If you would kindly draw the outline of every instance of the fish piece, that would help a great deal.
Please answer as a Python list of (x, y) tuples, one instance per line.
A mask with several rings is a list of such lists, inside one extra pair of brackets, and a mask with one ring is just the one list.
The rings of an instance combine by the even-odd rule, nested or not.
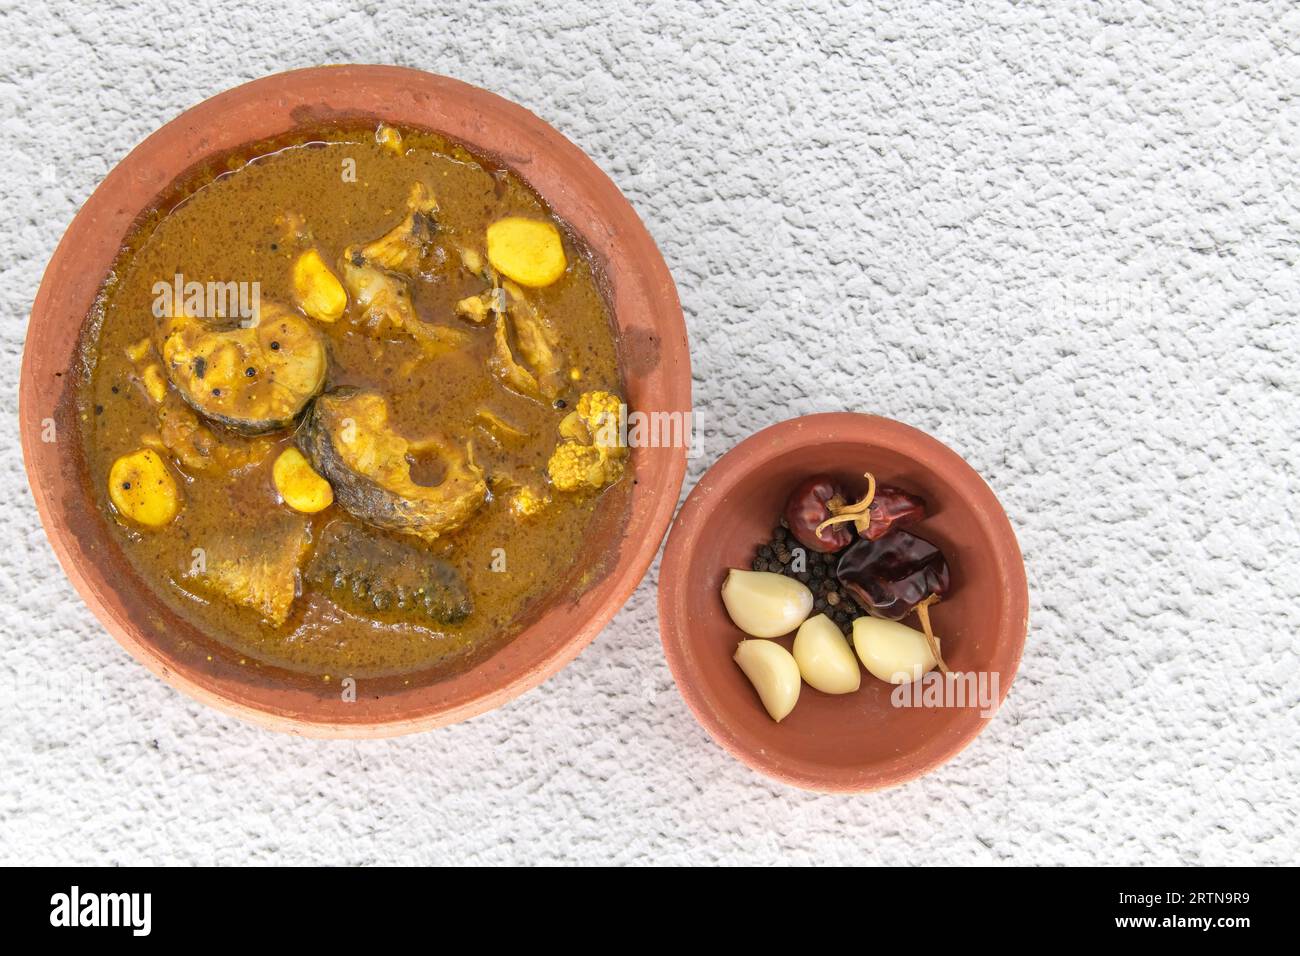
[[(502, 281), (494, 271), (485, 267), (482, 274), (491, 286), (481, 294), (462, 298), (455, 306), (457, 315), (476, 324), (493, 326), (493, 349), (488, 361), (490, 370), (508, 387), (521, 395), (540, 401), (551, 401), (561, 393), (565, 385), (559, 349), (559, 337), (552, 324), (541, 315), (519, 286), (509, 281)], [(473, 263), (482, 264), (476, 257)]]
[[(397, 434), (389, 424), (389, 404), (381, 394), (370, 390), (339, 389), (320, 396), (313, 404), (298, 435), (299, 446), (315, 468), (332, 486), (337, 503), (355, 517), (374, 526), (433, 540), (465, 524), (486, 500), (488, 490), (482, 474), (456, 444), (437, 434), (415, 441)], [(436, 486), (420, 485), (411, 476), (411, 459), (423, 455), (436, 456), (443, 470), (443, 479)]]
[(505, 283), (500, 290), (506, 295), (508, 304), (505, 311), (491, 311), (494, 318), (493, 351), (488, 360), (490, 369), (504, 384), (521, 395), (538, 400), (552, 401), (564, 388), (562, 364), (558, 355), (558, 336), (553, 327), (528, 302), (519, 288), (511, 283)]
[(229, 473), (262, 461), (273, 447), (273, 440), (263, 436), (246, 438), (223, 429), (217, 430), (204, 425), (194, 410), (174, 390), (167, 393), (157, 410), (159, 429), (159, 442), (183, 468), (195, 473)]
[(167, 376), (182, 398), (202, 416), (245, 434), (255, 435), (289, 426), (323, 386), (328, 365), (325, 343), (315, 326), (292, 311), (267, 302), (262, 305), (257, 325), (219, 328), (202, 319), (179, 315), (167, 320), (160, 331), (159, 350)]
[(368, 264), (359, 254), (344, 257), (342, 264), (343, 282), (359, 310), (358, 319), (368, 332), (377, 337), (396, 331), (408, 335), (418, 343), (426, 355), (433, 356), (467, 347), (471, 340), (469, 334), (462, 329), (425, 322), (417, 316), (406, 282), (399, 277)]
[(498, 444), (503, 442), (510, 443), (529, 438), (529, 433), (521, 428), (508, 422), (497, 413), (487, 408), (480, 408), (476, 413), (476, 421), (479, 427), (484, 431)]
[(565, 384), (558, 334), (554, 327), (537, 309), (519, 285), (501, 277), (495, 269), (483, 263), (481, 257), (473, 250), (461, 249), (461, 257), (465, 268), (489, 283), (489, 288), (477, 295), (465, 297), (456, 303), (455, 310), (460, 317), (479, 325), (492, 324), (494, 335), (489, 367), (502, 382), (521, 395), (541, 401), (553, 401), (563, 391)]
[(213, 537), (194, 541), (203, 556), (182, 577), (211, 595), (257, 612), (268, 624), (277, 627), (285, 623), (299, 590), (300, 566), (310, 542), (308, 519), (293, 512), (281, 509), (257, 514), (256, 521), (232, 519), (229, 525)]
[(563, 388), (562, 363), (558, 354), (558, 334), (552, 325), (541, 315), (518, 287), (507, 281), (503, 286), (507, 296), (511, 318), (513, 322), (519, 354), (529, 366), (543, 396), (549, 400), (555, 398)]
[(345, 520), (332, 522), (323, 533), (305, 573), (306, 583), (323, 592), (339, 605), (358, 614), (373, 616), (387, 612), (414, 612), (437, 624), (456, 624), (469, 616), (473, 607), (471, 595), (461, 576), (452, 565), (407, 539), (398, 539), (379, 531)]
[(176, 463), (192, 473), (231, 472), (261, 461), (267, 454), (274, 443), (266, 437), (249, 438), (216, 426), (211, 428), (203, 424), (196, 413), (169, 384), (156, 357), (152, 341), (146, 338), (128, 348), (126, 352), (136, 366), (135, 381), (156, 409), (158, 433), (142, 436), (142, 442), (156, 450), (168, 453)]
[(401, 222), (383, 236), (355, 250), (366, 263), (384, 270), (414, 277), (422, 273), (439, 228), (436, 216), (439, 208), (436, 199), (424, 183), (416, 182), (411, 186), (407, 201), (407, 214)]

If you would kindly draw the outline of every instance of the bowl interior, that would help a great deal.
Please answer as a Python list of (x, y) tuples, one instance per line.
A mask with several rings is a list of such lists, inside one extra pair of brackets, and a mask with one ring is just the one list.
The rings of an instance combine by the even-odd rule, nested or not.
[(32, 310), (20, 383), (20, 414), (25, 462), (42, 522), (68, 577), (103, 624), (137, 659), (178, 688), (207, 703), (280, 730), (324, 736), (374, 736), (422, 730), (481, 713), (534, 686), (571, 660), (605, 625), (643, 577), (671, 518), (686, 465), (684, 448), (634, 449), (624, 508), (608, 510), (602, 524), (574, 547), (582, 554), (580, 579), (532, 610), (519, 634), (491, 654), (478, 655), (459, 673), (416, 674), (357, 681), (354, 698), (341, 694), (338, 685), (245, 661), (171, 613), (130, 570), (86, 490), (77, 432), (75, 393), (80, 335), (103, 281), (131, 227), (195, 169), (238, 148), (332, 120), (378, 120), (439, 132), (479, 154), (512, 167), (590, 249), (613, 314), (629, 406), (686, 415), (690, 408), (690, 371), (685, 327), (673, 282), (652, 240), (614, 184), (574, 145), (525, 109), (452, 79), (402, 68), (353, 66), (308, 69), (267, 77), (215, 96), (162, 127), (115, 167), (78, 214), (54, 253)]
[[(901, 782), (944, 760), (976, 735), (986, 721), (978, 707), (899, 707), (890, 702), (894, 687), (863, 671), (858, 693), (829, 696), (803, 684), (796, 709), (779, 724), (770, 719), (749, 682), (732, 659), (737, 642), (746, 637), (728, 617), (719, 593), (729, 568), (750, 568), (757, 546), (770, 540), (790, 488), (817, 472), (833, 475), (855, 494), (865, 491), (864, 471), (926, 498), (930, 515), (913, 531), (942, 548), (954, 581), (951, 596), (932, 609), (932, 620), (952, 670), (986, 675), (989, 692), (998, 703), (1009, 686), (1020, 657), (1026, 626), (1023, 564), (1005, 516), (982, 480), (949, 449), (904, 425), (863, 415), (810, 416), (799, 428), (776, 427), (753, 437), (724, 457), (704, 479), (674, 526), (660, 580), (663, 635), (676, 680), (693, 709), (721, 744), (752, 766), (798, 785), (827, 790), (861, 790)], [(792, 635), (777, 640), (789, 650)]]

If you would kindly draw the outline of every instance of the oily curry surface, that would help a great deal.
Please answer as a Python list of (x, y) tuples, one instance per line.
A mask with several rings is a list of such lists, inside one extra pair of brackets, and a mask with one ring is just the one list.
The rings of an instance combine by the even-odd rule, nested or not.
[(161, 599), (197, 627), (251, 659), (316, 675), (384, 675), (451, 666), (521, 630), (530, 610), (580, 579), (574, 558), (599, 511), (625, 507), (627, 452), (618, 439), (622, 390), (610, 315), (589, 259), (524, 182), (434, 135), (384, 127), (333, 127), (232, 158), (222, 169), (205, 173), (127, 241), (84, 339), (80, 411), (88, 481), (129, 562)]

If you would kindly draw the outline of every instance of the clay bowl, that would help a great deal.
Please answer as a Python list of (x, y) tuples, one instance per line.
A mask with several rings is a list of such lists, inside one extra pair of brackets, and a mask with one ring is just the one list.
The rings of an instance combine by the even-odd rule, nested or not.
[(362, 118), (435, 131), (517, 171), (587, 245), (604, 279), (615, 319), (629, 405), (635, 408), (687, 412), (691, 408), (687, 335), (673, 281), (650, 236), (618, 189), (577, 147), (531, 113), (494, 95), (452, 79), (395, 67), (347, 66), (306, 69), (264, 78), (215, 96), (163, 126), (117, 165), (78, 213), (50, 261), (32, 311), (20, 384), (21, 433), (27, 470), (41, 519), (63, 568), (94, 614), (133, 656), (176, 688), (208, 704), (278, 730), (319, 736), (358, 737), (391, 735), (432, 728), (490, 710), (536, 685), (568, 663), (600, 632), (642, 579), (671, 519), (685, 471), (685, 449), (635, 449), (626, 512), (579, 544), (586, 579), (533, 613), (517, 638), (456, 674), (416, 674), (358, 683), (355, 702), (343, 701), (338, 686), (266, 666), (251, 668), (158, 602), (125, 562), (86, 491), (73, 397), (79, 334), (115, 255), (134, 222), (159, 202), (189, 170), (248, 144), (284, 136), (324, 121)]
[[(789, 420), (756, 433), (723, 456), (699, 482), (680, 511), (669, 538), (659, 576), (660, 635), (676, 684), (695, 716), (720, 745), (747, 765), (782, 782), (817, 791), (860, 792), (901, 784), (939, 766), (972, 741), (988, 722), (979, 708), (908, 708), (891, 704), (892, 686), (862, 670), (862, 686), (855, 694), (828, 696), (804, 684), (795, 710), (779, 724), (771, 720), (731, 655), (745, 635), (730, 621), (719, 594), (729, 567), (749, 569), (758, 545), (769, 541), (791, 487), (817, 472), (831, 474), (855, 494), (865, 490), (864, 471), (926, 498), (931, 514), (915, 531), (941, 547), (950, 565), (954, 593), (931, 611), (947, 662), (954, 671), (988, 673), (989, 697), (1001, 703), (1016, 673), (1026, 635), (1028, 599), (1023, 559), (1006, 515), (986, 483), (954, 451), (913, 428), (888, 419), (851, 413), (828, 413)], [(778, 640), (789, 650), (793, 635)], [(997, 674), (997, 695), (992, 694), (992, 674)]]

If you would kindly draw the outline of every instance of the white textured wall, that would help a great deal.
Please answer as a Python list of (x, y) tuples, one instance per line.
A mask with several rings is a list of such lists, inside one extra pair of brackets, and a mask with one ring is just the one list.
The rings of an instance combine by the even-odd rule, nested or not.
[[(567, 2), (55, 3), (0, 2), (1, 359), (4, 463), (0, 501), (0, 860), (56, 862), (903, 862), (1297, 862), (1297, 468), (1300, 11), (1289, 3), (769, 3)], [(675, 692), (657, 640), (654, 571), (599, 640), (560, 676), (501, 710), (454, 728), (390, 742), (328, 743), (278, 737), (200, 708), (145, 673), (101, 630), (67, 585), (38, 526), (16, 444), (16, 382), (28, 310), (45, 263), (78, 205), (136, 141), (184, 108), (229, 86), (284, 68), (342, 61), (399, 63), (454, 75), (524, 103), (587, 150), (638, 207), (676, 275), (691, 331), (697, 402), (722, 429), (688, 478), (753, 429), (802, 412), (849, 407), (896, 417), (933, 433), (965, 455), (1001, 495), (1026, 552), (1033, 605), (1027, 654), (1006, 706), (983, 736), (949, 766), (901, 790), (852, 798), (807, 795), (769, 783), (727, 758), (696, 725)]]

